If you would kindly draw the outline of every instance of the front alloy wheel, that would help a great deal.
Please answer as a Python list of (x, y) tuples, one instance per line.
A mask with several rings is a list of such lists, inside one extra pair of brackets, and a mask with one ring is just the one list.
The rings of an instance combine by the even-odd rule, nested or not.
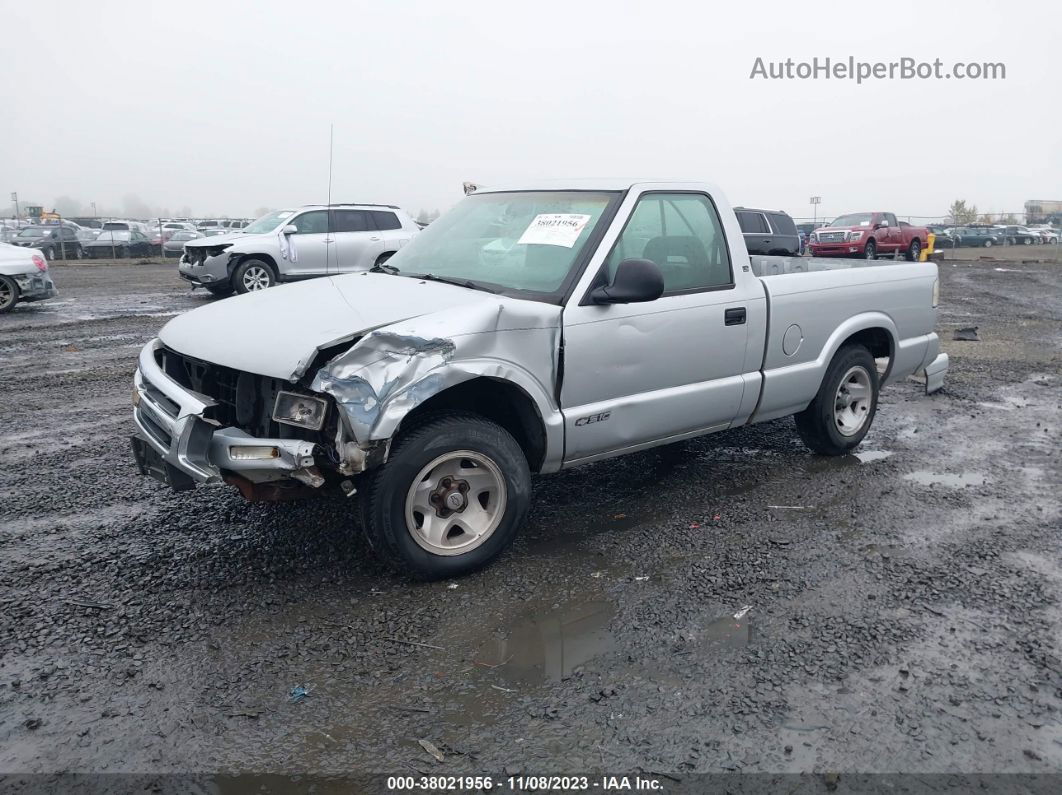
[(266, 269), (260, 266), (253, 266), (245, 270), (242, 276), (242, 284), (247, 291), (256, 291), (265, 289), (271, 286), (271, 276)]
[(406, 499), (406, 521), (416, 543), (429, 552), (438, 555), (457, 555), (471, 551), (483, 544), (497, 528), (505, 511), (507, 496), (505, 480), (495, 462), (483, 454), (468, 450), (459, 450), (436, 457), (422, 469), (410, 487)]
[(408, 429), (399, 435), (385, 464), (366, 473), (361, 506), (363, 530), (375, 551), (396, 569), (425, 580), (459, 576), (482, 568), (502, 553), (515, 536), (529, 508), (531, 487), (529, 464), (519, 444), (505, 428), (481, 416), (464, 411), (447, 411), (413, 420)]
[(276, 284), (277, 278), (270, 264), (260, 259), (245, 259), (235, 268), (231, 279), (232, 285), (237, 292), (243, 294), (250, 292), (259, 291), (270, 288)]

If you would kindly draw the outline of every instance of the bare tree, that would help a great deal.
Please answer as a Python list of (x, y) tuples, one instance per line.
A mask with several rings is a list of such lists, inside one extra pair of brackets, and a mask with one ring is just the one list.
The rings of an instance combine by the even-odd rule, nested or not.
[(965, 200), (957, 199), (951, 205), (949, 209), (949, 217), (952, 223), (961, 225), (975, 222), (978, 216), (978, 211), (975, 204), (968, 207)]

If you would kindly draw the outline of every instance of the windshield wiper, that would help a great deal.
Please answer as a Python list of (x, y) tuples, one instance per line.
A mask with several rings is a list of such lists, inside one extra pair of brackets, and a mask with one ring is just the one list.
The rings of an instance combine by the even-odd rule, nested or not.
[(369, 270), (369, 272), (381, 272), (393, 275), (398, 274), (399, 270), (396, 266), (387, 264), (386, 262), (374, 264)]
[(434, 281), (486, 292), (496, 294), (498, 291), (483, 286), (470, 280), (466, 280), (427, 273), (428, 274), (402, 274), (408, 275), (414, 278), (418, 278), (429, 281)]

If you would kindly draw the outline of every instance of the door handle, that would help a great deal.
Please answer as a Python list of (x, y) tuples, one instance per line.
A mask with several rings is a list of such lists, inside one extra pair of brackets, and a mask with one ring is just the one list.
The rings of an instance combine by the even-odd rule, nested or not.
[(727, 326), (746, 324), (747, 313), (744, 307), (726, 309), (724, 315), (724, 324)]
[(378, 241), (382, 239), (378, 236), (372, 236), (368, 239), (371, 241)]

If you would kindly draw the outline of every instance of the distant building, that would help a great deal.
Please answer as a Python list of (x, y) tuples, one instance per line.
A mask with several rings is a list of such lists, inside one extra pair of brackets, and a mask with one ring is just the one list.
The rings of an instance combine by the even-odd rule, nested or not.
[(1030, 200), (1025, 203), (1026, 223), (1042, 223), (1062, 218), (1062, 201)]

